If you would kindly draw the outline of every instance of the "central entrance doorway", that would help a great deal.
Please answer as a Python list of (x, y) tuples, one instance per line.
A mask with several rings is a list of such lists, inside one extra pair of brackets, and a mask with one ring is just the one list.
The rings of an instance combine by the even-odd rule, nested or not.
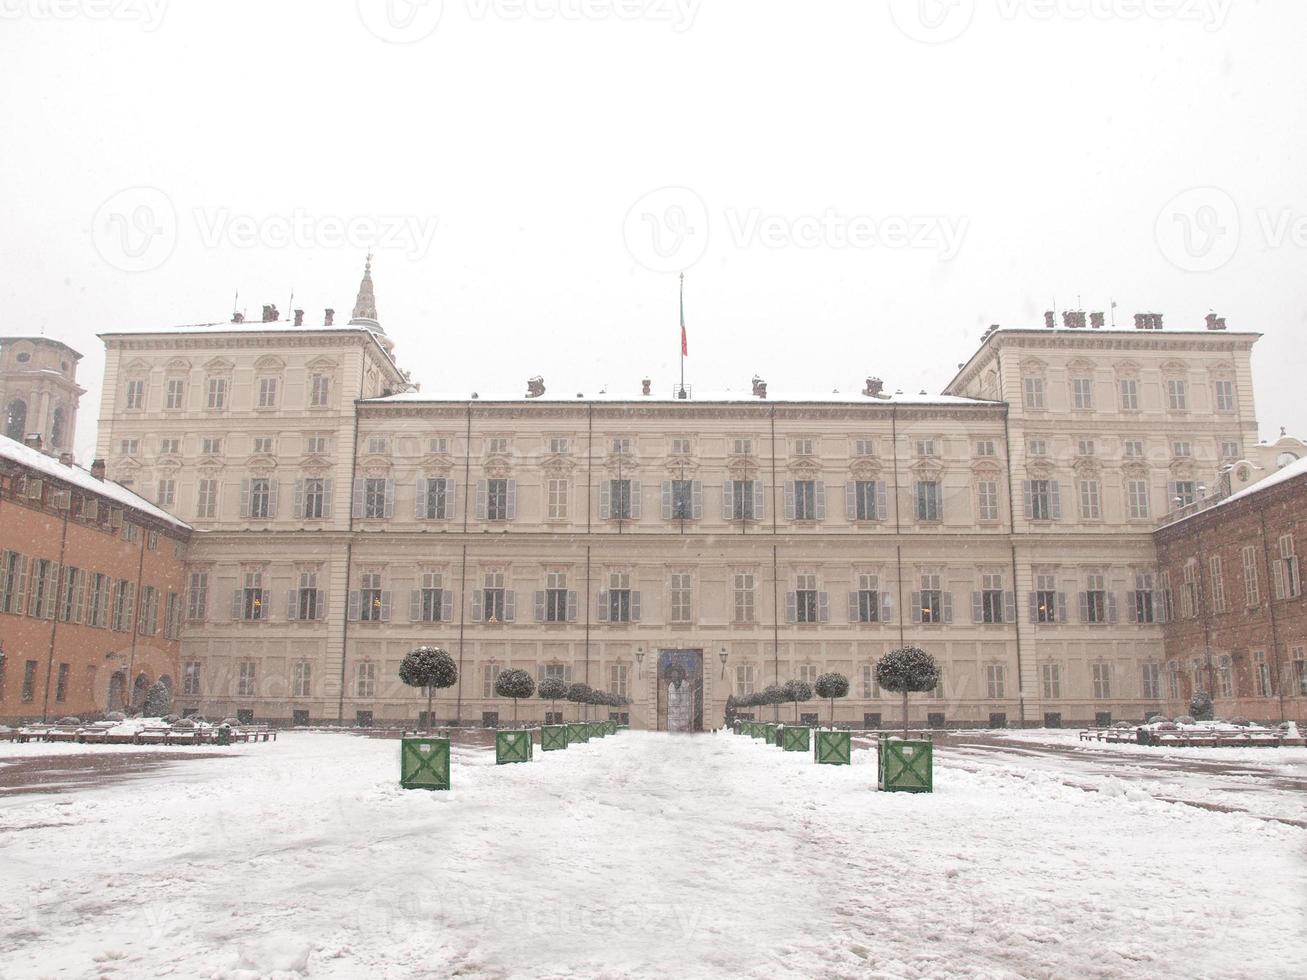
[(657, 730), (677, 732), (703, 732), (703, 649), (663, 649), (658, 651), (657, 672)]

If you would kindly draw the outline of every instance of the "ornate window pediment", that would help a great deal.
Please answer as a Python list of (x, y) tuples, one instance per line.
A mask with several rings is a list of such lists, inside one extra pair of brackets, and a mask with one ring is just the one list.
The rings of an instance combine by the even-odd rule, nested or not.
[(221, 357), (215, 357), (206, 362), (203, 369), (210, 374), (220, 374), (233, 372), (235, 365), (231, 360)]
[(339, 366), (337, 361), (328, 357), (317, 357), (306, 363), (306, 368), (310, 371), (320, 373), (325, 373), (334, 372)]
[(285, 369), (285, 361), (279, 357), (272, 355), (266, 355), (257, 359), (254, 364), (255, 370), (261, 373), (271, 373), (280, 372)]
[(882, 471), (881, 463), (877, 460), (872, 458), (859, 458), (853, 464), (850, 471), (853, 479), (857, 481), (872, 481), (878, 479)]
[(1114, 371), (1118, 377), (1129, 377), (1138, 378), (1140, 371), (1140, 367), (1137, 362), (1130, 360), (1126, 360), (1114, 363)]
[(1187, 374), (1189, 369), (1188, 365), (1181, 361), (1173, 359), (1164, 362), (1161, 366), (1161, 371), (1167, 375), (1180, 375)]
[(140, 358), (136, 358), (126, 364), (123, 368), (124, 374), (135, 375), (148, 374), (151, 369), (150, 363)]
[(191, 369), (191, 362), (184, 358), (171, 358), (165, 365), (165, 371), (169, 373), (188, 373)]
[(1070, 374), (1079, 375), (1093, 374), (1095, 370), (1095, 365), (1092, 361), (1082, 358), (1075, 358), (1068, 362), (1067, 369)]
[(252, 471), (266, 471), (261, 473), (257, 473), (254, 475), (265, 475), (277, 467), (277, 461), (276, 457), (268, 454), (254, 454), (249, 457), (246, 462), (246, 466)]
[(1047, 372), (1048, 364), (1041, 359), (1033, 357), (1023, 358), (1020, 363), (1019, 369), (1022, 376), (1044, 376)]
[(393, 466), (391, 457), (382, 455), (366, 455), (360, 461), (360, 466), (367, 470), (371, 475), (379, 477), (388, 476)]
[(507, 479), (512, 477), (512, 469), (505, 458), (492, 458), (485, 463), (484, 470), (485, 476), (489, 479)]
[(993, 458), (980, 458), (972, 461), (971, 466), (971, 470), (976, 477), (985, 479), (996, 478), (1002, 475), (1003, 469)]
[(1191, 458), (1177, 458), (1172, 461), (1169, 466), (1169, 470), (1174, 477), (1185, 480), (1194, 478), (1196, 471), (1195, 461)]
[(1077, 457), (1073, 463), (1073, 468), (1078, 477), (1087, 478), (1093, 478), (1100, 474), (1101, 470), (1101, 465), (1098, 459), (1094, 457), (1083, 456)]
[(555, 478), (568, 478), (576, 468), (576, 461), (568, 456), (556, 455), (545, 458), (542, 467), (547, 476)]
[(731, 480), (749, 480), (757, 478), (758, 466), (753, 460), (744, 458), (737, 458), (729, 460), (726, 468)]
[(919, 459), (912, 463), (909, 469), (916, 479), (923, 480), (940, 479), (946, 470), (941, 460), (932, 457)]
[(1028, 457), (1025, 469), (1032, 479), (1051, 479), (1057, 470), (1052, 461), (1044, 457)]
[(1127, 459), (1122, 464), (1122, 471), (1126, 476), (1136, 478), (1147, 478), (1149, 474), (1149, 467), (1147, 462), (1142, 459)]
[(792, 460), (787, 469), (793, 478), (799, 480), (817, 480), (821, 474), (821, 468), (816, 460), (806, 457), (799, 457)]

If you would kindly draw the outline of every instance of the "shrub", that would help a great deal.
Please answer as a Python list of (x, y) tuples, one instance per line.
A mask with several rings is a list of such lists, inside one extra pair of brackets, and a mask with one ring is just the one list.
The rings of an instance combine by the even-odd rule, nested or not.
[(782, 687), (786, 701), (795, 703), (795, 721), (799, 721), (799, 703), (811, 700), (813, 696), (813, 689), (806, 681), (798, 680), (792, 680), (785, 683)]
[(427, 719), (428, 728), (433, 727), (432, 704), (434, 690), (448, 688), (457, 683), (458, 675), (457, 665), (449, 654), (440, 647), (417, 647), (406, 655), (399, 668), (399, 679), (409, 687), (426, 688), (428, 696)]
[(125, 721), (126, 715), (121, 711), (110, 711), (105, 714), (105, 720), (117, 722)]
[(69, 726), (82, 724), (80, 718), (73, 716), (66, 716), (59, 719), (57, 723), (60, 725), (65, 725)]
[(170, 713), (172, 697), (170, 689), (161, 681), (157, 681), (146, 691), (142, 711), (143, 717), (157, 717), (161, 718), (165, 715)]
[(876, 664), (876, 675), (879, 686), (884, 689), (902, 694), (903, 729), (906, 737), (908, 725), (908, 693), (913, 692), (929, 692), (939, 684), (940, 670), (934, 657), (922, 649), (914, 647), (904, 647), (889, 652)]
[(578, 705), (578, 720), (582, 716), (581, 706), (588, 704), (591, 690), (588, 684), (581, 682), (577, 682), (570, 685), (567, 691), (566, 700)]
[(1198, 690), (1192, 697), (1189, 706), (1191, 715), (1198, 721), (1211, 721), (1214, 717), (1214, 708), (1211, 696), (1206, 691)]
[(566, 699), (568, 694), (568, 686), (563, 679), (556, 677), (547, 677), (541, 681), (537, 693), (541, 699), (551, 701), (551, 711), (554, 710), (557, 700)]
[(535, 681), (528, 672), (518, 669), (511, 669), (500, 673), (495, 683), (495, 696), (512, 698), (514, 702), (514, 725), (517, 720), (517, 704), (519, 698), (530, 698), (535, 692)]
[(833, 703), (836, 698), (842, 698), (847, 696), (849, 691), (849, 681), (847, 677), (837, 672), (829, 672), (818, 676), (814, 689), (816, 696), (830, 701), (830, 724), (833, 729)]

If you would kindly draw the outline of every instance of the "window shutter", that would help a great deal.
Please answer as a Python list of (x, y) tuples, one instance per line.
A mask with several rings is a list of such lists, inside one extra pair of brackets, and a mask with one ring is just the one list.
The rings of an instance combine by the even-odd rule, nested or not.
[(303, 516), (303, 479), (295, 479), (293, 487), (293, 519), (301, 519)]
[(1052, 520), (1058, 521), (1062, 520), (1060, 481), (1050, 481), (1050, 493), (1051, 509), (1050, 511)]
[(634, 589), (631, 593), (630, 607), (631, 605), (631, 621), (635, 622), (639, 622), (641, 618), (641, 592)]
[(1017, 623), (1015, 591), (1004, 591), (1004, 616), (1005, 622), (1012, 623)]
[(977, 591), (973, 591), (972, 596), (973, 623), (981, 623), (983, 619), (983, 602), (981, 592)]
[(859, 607), (859, 592), (848, 592), (848, 620), (851, 624), (860, 622)]
[(566, 617), (568, 622), (575, 622), (578, 616), (578, 593), (574, 590), (568, 590), (566, 596)]
[(394, 509), (395, 485), (394, 480), (387, 478), (384, 483), (384, 507), (383, 514), (384, 518), (389, 519), (393, 517)]
[(440, 596), (440, 610), (442, 622), (449, 622), (453, 620), (452, 611), (452, 604), (453, 594), (451, 590), (442, 588)]
[(537, 589), (534, 593), (534, 618), (535, 622), (544, 622), (546, 610), (545, 607), (545, 592)]
[(438, 517), (438, 514), (428, 514), (427, 509), (429, 480), (424, 477), (418, 477), (416, 482), (415, 505), (415, 518), (420, 520), (430, 517)]
[(248, 518), (250, 513), (250, 480), (246, 479), (241, 481), (240, 487), (239, 510), (239, 516), (243, 518)]
[(733, 519), (733, 480), (725, 480), (723, 484), (722, 513), (723, 520), (729, 520)]
[(1087, 592), (1078, 592), (1079, 610), (1081, 624), (1089, 622), (1089, 605)]
[(795, 592), (791, 591), (786, 593), (786, 623), (793, 623), (797, 621), (797, 597)]
[(322, 515), (323, 519), (329, 519), (331, 516), (332, 507), (331, 503), (332, 499), (332, 481), (328, 479), (323, 481), (323, 488), (322, 493), (323, 497), (322, 510)]
[(764, 486), (762, 480), (753, 480), (753, 485), (754, 507), (754, 518), (761, 521), (765, 515), (765, 503)]
[(319, 620), (324, 620), (327, 616), (327, 595), (326, 590), (322, 589), (315, 590), (316, 598), (315, 618)]
[(471, 594), (472, 612), (472, 620), (475, 622), (480, 622), (484, 620), (483, 609), (483, 594), (482, 590), (478, 588), (473, 590)]
[(1108, 623), (1113, 624), (1118, 623), (1118, 604), (1116, 592), (1108, 592), (1106, 596), (1106, 600)]
[(288, 621), (296, 621), (298, 611), (297, 590), (291, 589), (288, 593), (287, 613), (286, 617)]
[[(136, 586), (135, 583), (130, 583), (127, 588), (127, 599), (125, 605), (125, 619), (129, 632), (134, 621), (135, 609)], [(261, 596), (265, 609), (267, 604), (267, 595), (265, 590)]]
[(602, 520), (607, 520), (611, 518), (612, 512), (613, 480), (604, 480), (600, 482), (599, 505), (599, 518)]
[(457, 496), (456, 481), (447, 477), (444, 481), (445, 488), (444, 506), (440, 515), (441, 519), (452, 520), (456, 513), (456, 500)]
[(1281, 599), (1285, 599), (1285, 579), (1283, 567), (1283, 561), (1277, 559), (1270, 562), (1272, 574), (1275, 599)]
[(487, 484), (487, 480), (478, 480), (476, 484), (476, 501), (475, 506), (477, 519), (483, 521), (487, 519), (487, 501), (488, 497)]
[(844, 491), (846, 518), (849, 522), (857, 520), (857, 494), (858, 484), (854, 481), (844, 483)]
[(506, 493), (507, 499), (506, 515), (508, 520), (515, 520), (516, 516), (517, 492), (517, 485), (515, 480), (511, 479), (507, 481), (507, 489)]
[(609, 593), (604, 590), (598, 591), (598, 599), (596, 611), (596, 619), (600, 622), (609, 622)]
[(1167, 507), (1168, 512), (1176, 506), (1175, 501), (1178, 496), (1178, 486), (1176, 481), (1167, 481), (1168, 490)]
[(794, 481), (785, 481), (783, 493), (784, 495), (784, 514), (785, 518), (791, 520), (795, 518), (796, 507), (795, 506), (795, 485)]
[(641, 481), (633, 480), (630, 484), (630, 516), (632, 520), (640, 520), (642, 515), (642, 502)]
[(894, 617), (894, 604), (893, 595), (890, 591), (880, 592), (880, 606), (879, 610), (881, 622), (886, 623), (892, 622)]
[(1164, 594), (1162, 590), (1154, 590), (1152, 594), (1154, 619), (1155, 623), (1164, 624), (1167, 622), (1166, 608), (1164, 600)]
[(515, 622), (515, 596), (516, 594), (514, 590), (505, 590), (504, 597), (504, 622), (509, 623)]
[(410, 622), (419, 622), (422, 618), (422, 590), (418, 589), (410, 589), (409, 618)]
[(696, 480), (691, 483), (692, 509), (692, 518), (696, 520), (702, 519), (703, 513), (703, 485), (701, 481)]
[(829, 594), (824, 591), (818, 592), (818, 621), (824, 623), (829, 621)]
[(392, 598), (392, 593), (384, 590), (381, 594), (381, 621), (387, 622), (391, 621)]
[(238, 620), (242, 619), (242, 589), (236, 589), (233, 593), (230, 614), (231, 620)]
[(1129, 623), (1138, 623), (1138, 617), (1138, 591), (1131, 591), (1127, 593), (1127, 619)]
[(1027, 520), (1033, 519), (1033, 496), (1032, 481), (1028, 480), (1022, 480), (1024, 507), (1024, 515)]
[(820, 521), (825, 519), (826, 507), (826, 497), (824, 481), (815, 481), (815, 518)]
[(1057, 592), (1056, 619), (1057, 623), (1065, 623), (1069, 621), (1069, 615), (1066, 594), (1063, 592)]
[(668, 480), (663, 480), (661, 486), (661, 500), (662, 518), (665, 520), (671, 520), (673, 515), (672, 498), (672, 482)]
[(365, 482), (363, 478), (357, 478), (353, 480), (352, 497), (352, 517), (359, 518), (363, 517), (364, 512)]
[(953, 621), (953, 614), (952, 593), (945, 591), (942, 595), (942, 602), (943, 622), (950, 625)]
[(1038, 596), (1037, 592), (1030, 592), (1028, 595), (1028, 617), (1031, 624), (1038, 624)]

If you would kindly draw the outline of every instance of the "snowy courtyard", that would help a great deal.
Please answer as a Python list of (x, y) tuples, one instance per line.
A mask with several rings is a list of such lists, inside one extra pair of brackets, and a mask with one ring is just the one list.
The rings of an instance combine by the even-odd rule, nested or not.
[[(232, 746), (216, 757), (177, 758), (177, 749), (0, 744), (0, 977), (81, 977), (758, 976), (1302, 976), (1307, 969), (1307, 750), (1161, 750), (1077, 745), (1074, 733), (1039, 732), (952, 739), (938, 749), (933, 795), (876, 793), (876, 758), (862, 742), (850, 767), (815, 766), (811, 758), (730, 734), (679, 736), (632, 731), (536, 757), (529, 765), (494, 766), (493, 750), (456, 744), (451, 792), (402, 791), (398, 785), (399, 742), (344, 734), (286, 733), (275, 743)], [(4, 773), (109, 756), (159, 764), (31, 788)]]

